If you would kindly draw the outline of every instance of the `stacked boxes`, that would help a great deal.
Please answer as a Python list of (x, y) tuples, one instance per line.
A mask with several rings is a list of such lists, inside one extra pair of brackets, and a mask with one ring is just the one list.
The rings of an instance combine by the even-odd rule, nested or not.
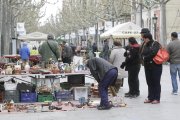
[(58, 99), (65, 100), (71, 100), (73, 98), (71, 92), (69, 91), (58, 91), (60, 92), (55, 92), (55, 94), (56, 100), (60, 100)]
[(8, 101), (12, 100), (16, 103), (20, 102), (19, 101), (19, 91), (15, 90), (9, 90), (7, 91), (6, 89), (5, 93), (5, 97), (4, 100), (8, 100)]
[(54, 101), (53, 96), (52, 94), (38, 94), (38, 100), (36, 101), (41, 102), (50, 101)]
[(36, 93), (30, 92), (21, 92), (20, 99), (21, 102), (36, 102), (37, 101), (37, 97)]
[(74, 87), (74, 100), (80, 100), (78, 99), (84, 97), (87, 101), (88, 97), (88, 87)]

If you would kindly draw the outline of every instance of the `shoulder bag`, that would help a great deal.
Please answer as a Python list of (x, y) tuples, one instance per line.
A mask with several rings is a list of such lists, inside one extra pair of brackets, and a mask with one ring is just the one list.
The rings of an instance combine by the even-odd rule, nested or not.
[(47, 42), (47, 43), (49, 47), (55, 56), (57, 60), (58, 60), (58, 59), (55, 53), (52, 49), (48, 41)]
[[(157, 64), (162, 64), (167, 61), (169, 60), (169, 55), (168, 51), (164, 48), (163, 48), (161, 44), (159, 42), (160, 48), (157, 53), (155, 57), (154, 56), (153, 61)], [(153, 43), (154, 45), (154, 42)]]

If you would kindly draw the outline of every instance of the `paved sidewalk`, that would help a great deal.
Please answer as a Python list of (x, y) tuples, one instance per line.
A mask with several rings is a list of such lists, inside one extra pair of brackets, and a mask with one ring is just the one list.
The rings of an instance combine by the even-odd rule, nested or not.
[[(162, 90), (161, 99), (161, 103), (156, 105), (152, 104), (144, 104), (143, 102), (144, 100), (147, 96), (147, 87), (143, 67), (142, 67), (139, 75), (140, 79), (140, 88), (141, 94), (138, 98), (128, 99), (130, 98), (125, 98), (125, 102), (127, 103), (127, 107), (121, 108), (114, 108), (110, 110), (100, 111), (96, 109), (87, 109), (75, 111), (59, 112), (34, 113), (20, 113), (0, 114), (0, 120), (176, 120), (180, 119), (180, 95), (171, 95), (172, 88), (171, 83), (169, 71), (169, 66), (164, 64), (163, 68), (163, 72), (161, 80)], [(119, 94), (120, 96), (124, 95), (125, 92), (129, 92), (128, 91), (127, 79), (126, 81), (125, 79), (124, 86), (120, 91)]]

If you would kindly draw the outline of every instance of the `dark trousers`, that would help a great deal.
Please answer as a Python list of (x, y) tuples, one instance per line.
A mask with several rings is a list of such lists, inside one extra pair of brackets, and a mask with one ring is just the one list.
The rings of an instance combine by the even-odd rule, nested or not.
[(115, 79), (116, 80), (118, 73), (119, 72), (115, 69), (111, 69), (111, 70), (107, 72), (103, 79), (100, 81), (99, 86), (99, 93), (101, 100), (100, 105), (103, 106), (108, 106), (109, 105), (108, 96), (108, 88), (113, 82), (114, 84)]
[(162, 68), (161, 64), (160, 66), (154, 66), (156, 65), (152, 66), (151, 68), (145, 67), (146, 83), (147, 81), (148, 89), (148, 99), (151, 100), (160, 100), (161, 89), (160, 78), (161, 80)]
[(71, 64), (71, 58), (67, 57), (63, 58), (62, 59), (63, 63), (66, 63)]
[(128, 68), (128, 81), (129, 89), (129, 93), (133, 95), (139, 95), (140, 94), (139, 85), (139, 77), (138, 77), (140, 69), (140, 65), (139, 64), (137, 65), (133, 65)]

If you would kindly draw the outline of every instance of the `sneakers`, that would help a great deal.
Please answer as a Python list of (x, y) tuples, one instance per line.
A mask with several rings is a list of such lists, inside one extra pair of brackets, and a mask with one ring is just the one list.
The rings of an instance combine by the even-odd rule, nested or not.
[(139, 96), (138, 94), (134, 94), (136, 95), (131, 95), (130, 98), (135, 98)]
[(97, 106), (97, 109), (100, 110), (108, 110), (112, 108), (112, 105), (104, 106), (99, 106), (101, 105)]
[(129, 92), (124, 94), (126, 95), (123, 97), (129, 97), (131, 95)]
[(178, 95), (178, 93), (176, 92), (172, 92), (172, 95)]
[(139, 95), (140, 94), (135, 94), (125, 93), (125, 97), (134, 98), (138, 97)]

